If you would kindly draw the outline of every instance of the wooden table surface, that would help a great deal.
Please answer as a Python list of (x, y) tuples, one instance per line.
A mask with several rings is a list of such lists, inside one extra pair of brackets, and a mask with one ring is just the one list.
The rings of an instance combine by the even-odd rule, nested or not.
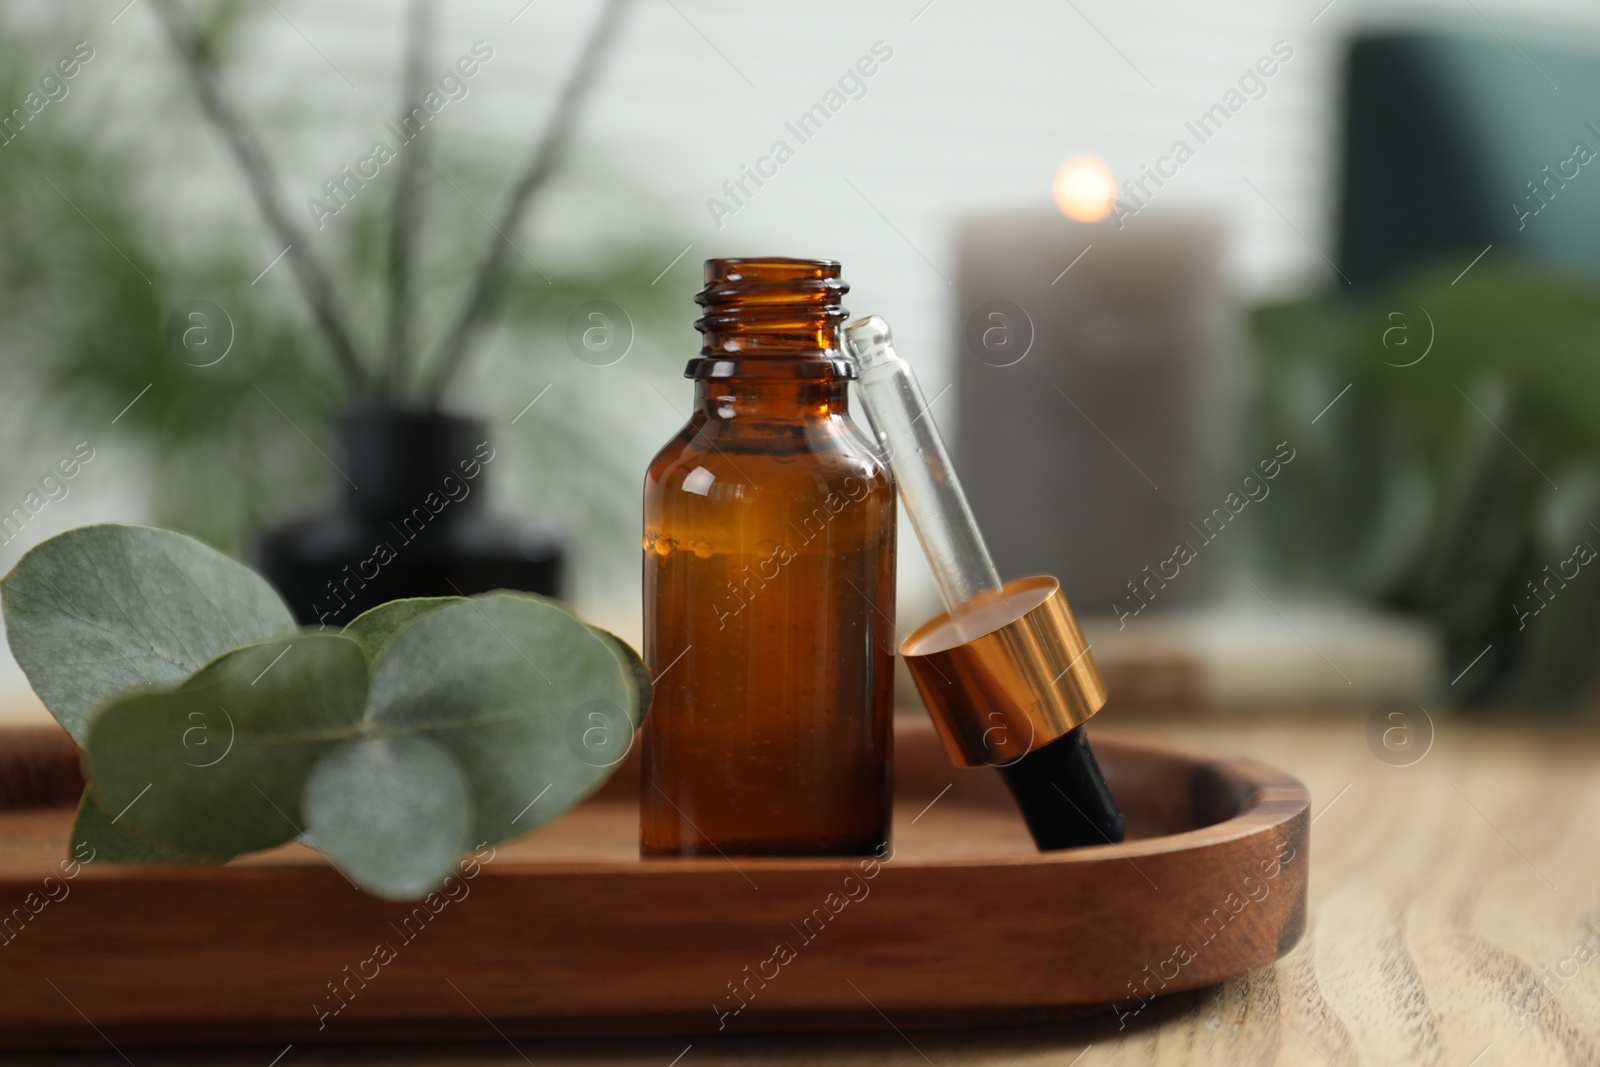
[(1379, 1064), (1490, 1067), (1511, 1064), (1600, 1064), (1600, 728), (1439, 715), (1427, 755), (1408, 766), (1386, 764), (1368, 746), (1368, 708), (1345, 715), (1253, 717), (1115, 717), (1117, 724), (1272, 763), (1303, 779), (1313, 793), (1310, 923), (1302, 944), (1276, 965), (1215, 988), (1158, 999), (1132, 1019), (1100, 1018), (1065, 1025), (984, 1031), (897, 1031), (887, 1018), (881, 1035), (680, 1038), (593, 1042), (508, 1042), (486, 1018), (482, 1045), (251, 1048), (247, 1049), (13, 1054), (0, 1062), (23, 1064), (224, 1064), (244, 1067), (403, 1064), (425, 1067), (464, 1064), (645, 1065), (971, 1064), (1100, 1067), (1157, 1064)]

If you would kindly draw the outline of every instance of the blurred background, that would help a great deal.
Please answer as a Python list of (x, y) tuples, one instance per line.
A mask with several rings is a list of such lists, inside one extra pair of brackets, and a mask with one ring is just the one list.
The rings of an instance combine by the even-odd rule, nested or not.
[[(646, 0), (626, 5), (558, 166), (510, 233), (495, 224), (603, 10), (600, 3), (452, 0), (438, 4), (414, 60), (431, 97), (426, 125), (393, 161), (406, 55), (406, 4), (180, 3), (228, 96), (257, 130), (303, 247), (322, 261), (357, 336), (383, 335), (389, 217), (406, 156), (426, 144), (414, 285), (416, 383), (425, 383), (486, 248), (505, 242), (508, 288), (448, 392), (449, 406), (484, 418), (495, 453), (479, 484), (498, 510), (564, 544), (563, 593), (597, 621), (638, 638), (640, 484), (647, 461), (687, 418), (700, 261), (730, 254), (839, 258), (855, 313), (884, 315), (932, 400), (1004, 575), (1060, 574), (1122, 707), (1267, 708), (1494, 705), (1559, 715), (1593, 706), (1600, 610), (1600, 262), (1600, 9), (1572, 0), (1467, 3), (1023, 2), (1000, 9), (954, 0), (789, 7)], [(289, 240), (264, 223), (238, 166), (207, 116), (150, 0), (0, 10), (0, 510), (0, 569), (60, 530), (106, 519), (169, 525), (248, 558), (267, 528), (338, 503), (344, 472), (335, 419), (352, 394), (296, 285)], [(903, 525), (900, 630), (938, 610), (915, 540)], [(6, 665), (6, 706), (31, 715), (21, 672)], [(604, 350), (580, 342), (592, 306), (606, 308)]]

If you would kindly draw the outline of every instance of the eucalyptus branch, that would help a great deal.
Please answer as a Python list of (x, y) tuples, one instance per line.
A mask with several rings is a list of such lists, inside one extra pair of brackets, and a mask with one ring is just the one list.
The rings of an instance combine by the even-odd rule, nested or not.
[[(429, 137), (420, 137), (400, 156), (389, 238), (389, 300), (382, 388), (391, 395), (401, 391), (412, 350), (413, 309), (416, 250), (422, 219), (424, 194), (421, 178), (426, 170)], [(409, 8), (399, 124), (402, 129), (425, 90), (427, 79), (426, 66), (432, 32), (434, 0), (411, 0)]]
[(619, 30), (623, 11), (631, 0), (606, 0), (605, 5), (558, 97), (547, 126), (533, 150), (525, 170), (514, 185), (487, 247), (469, 293), (442, 344), (428, 394), (437, 403), (458, 371), (471, 342), (501, 294), (510, 275), (509, 259), (510, 235), (517, 231), (534, 195), (558, 169), (572, 138), (577, 118)]
[(331, 279), (309, 247), (309, 237), (290, 219), (276, 175), (252, 128), (225, 93), (196, 26), (178, 8), (174, 0), (151, 0), (167, 35), (184, 64), (205, 115), (222, 136), (240, 168), (260, 212), (269, 229), (288, 246), (284, 254), (320, 329), (325, 335), (338, 364), (356, 388), (367, 385), (367, 376), (350, 323), (334, 292)]

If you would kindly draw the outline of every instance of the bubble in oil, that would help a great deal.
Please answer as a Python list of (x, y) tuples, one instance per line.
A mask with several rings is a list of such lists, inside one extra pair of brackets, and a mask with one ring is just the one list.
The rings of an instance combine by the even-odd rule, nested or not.
[(671, 554), (674, 547), (672, 539), (661, 534), (659, 530), (646, 528), (641, 546), (646, 553), (653, 553), (663, 557)]

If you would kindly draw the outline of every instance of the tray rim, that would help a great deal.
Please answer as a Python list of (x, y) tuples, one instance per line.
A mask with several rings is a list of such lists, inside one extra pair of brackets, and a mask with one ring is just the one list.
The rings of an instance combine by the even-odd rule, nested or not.
[[(1281, 827), (1310, 810), (1311, 796), (1308, 787), (1287, 772), (1247, 756), (1221, 756), (1196, 746), (1121, 728), (1095, 730), (1092, 738), (1097, 748), (1154, 751), (1189, 764), (1214, 767), (1251, 790), (1238, 811), (1223, 821), (1168, 834), (1053, 852), (1007, 856), (896, 858), (897, 869), (1063, 866), (1091, 864), (1133, 856), (1155, 858), (1250, 838)], [(308, 848), (303, 862), (271, 862), (271, 850), (219, 865), (85, 865), (79, 875), (95, 881), (173, 879), (336, 877), (338, 872)], [(634, 858), (628, 860), (550, 861), (498, 859), (483, 870), (494, 878), (608, 874), (642, 876), (670, 873), (684, 875), (727, 871), (729, 860), (716, 856)], [(739, 866), (770, 872), (856, 869), (866, 856), (740, 856)], [(912, 722), (903, 717), (895, 723), (896, 740), (909, 733), (919, 740), (935, 736), (932, 724), (925, 718)], [(39, 814), (69, 810), (57, 805), (22, 809), (0, 807), (0, 818), (20, 813)], [(35, 876), (20, 872), (0, 873), (0, 885), (37, 880)], [(969, 774), (991, 769), (950, 765), (951, 774)], [(605, 785), (580, 803), (595, 803)], [(0, 728), (0, 741), (20, 728)], [(503, 843), (527, 840), (527, 834)], [(52, 727), (23, 729), (48, 732)]]

